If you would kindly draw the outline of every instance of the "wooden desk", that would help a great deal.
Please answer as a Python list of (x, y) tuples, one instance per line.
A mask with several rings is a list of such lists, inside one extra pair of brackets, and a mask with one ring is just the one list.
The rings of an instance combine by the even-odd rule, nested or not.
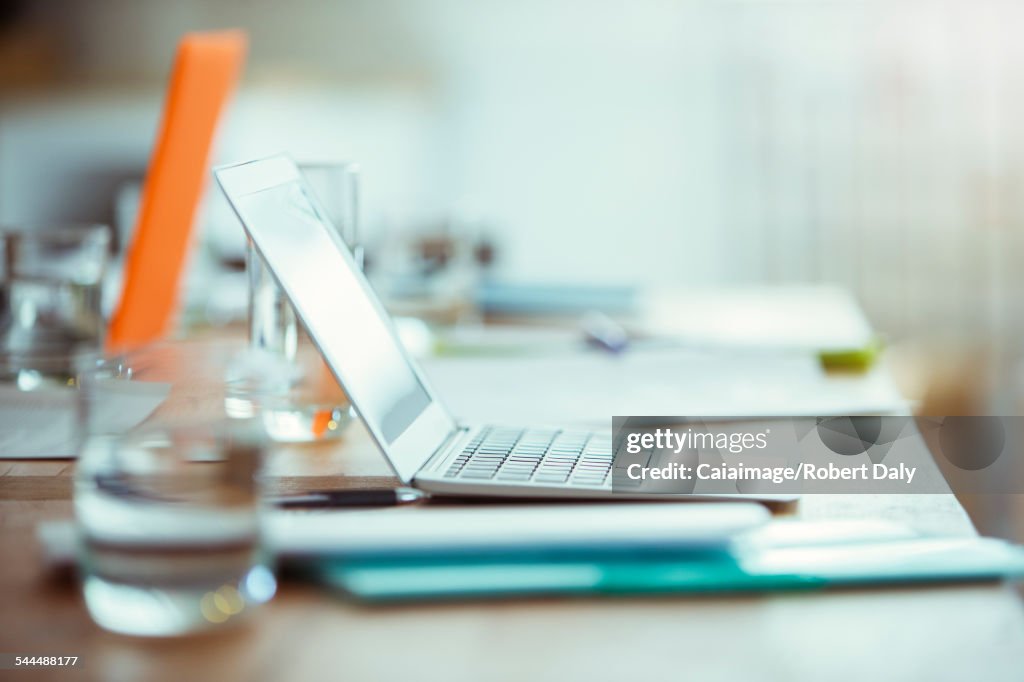
[[(215, 635), (178, 640), (139, 640), (106, 633), (91, 623), (76, 590), (43, 577), (33, 533), (38, 521), (70, 517), (70, 461), (0, 461), (0, 652), (81, 656), (79, 668), (0, 672), (0, 679), (203, 680), (439, 680), (443, 679), (586, 680), (664, 678), (705, 680), (794, 679), (951, 679), (1021, 680), (1024, 676), (1024, 614), (1016, 591), (1003, 585), (845, 591), (829, 593), (723, 597), (663, 597), (596, 599), (539, 599), (431, 605), (374, 607), (356, 605), (308, 586), (284, 584), (278, 596), (248, 627)], [(393, 480), (361, 428), (352, 428), (339, 447), (291, 448), (275, 455), (271, 465), (279, 487), (292, 490), (327, 485), (376, 486)], [(880, 517), (904, 521), (929, 532), (964, 535), (975, 531), (952, 495), (821, 495), (804, 497), (795, 513), (809, 519)], [(191, 411), (217, 396), (194, 390), (205, 377), (216, 377), (230, 343), (188, 343), (155, 353), (140, 366), (143, 378), (178, 380), (164, 411)]]

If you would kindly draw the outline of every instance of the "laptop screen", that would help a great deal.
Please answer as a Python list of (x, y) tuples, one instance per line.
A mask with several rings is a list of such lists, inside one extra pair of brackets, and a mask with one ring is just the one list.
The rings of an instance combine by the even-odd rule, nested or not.
[[(297, 172), (279, 182), (231, 183), (231, 168), (218, 172), (219, 179), (260, 253), (296, 308), (309, 333), (344, 386), (363, 419), (385, 451), (403, 435), (431, 406), (433, 401), (395, 335), (386, 314), (348, 252)], [(420, 442), (418, 449), (424, 460), (439, 443)], [(296, 167), (288, 160), (285, 171)]]

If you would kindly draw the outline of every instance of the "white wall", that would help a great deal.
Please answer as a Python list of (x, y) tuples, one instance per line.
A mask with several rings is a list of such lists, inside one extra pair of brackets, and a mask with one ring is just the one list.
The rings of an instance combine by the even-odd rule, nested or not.
[[(83, 83), (150, 83), (156, 88), (167, 69), (176, 36), (188, 28), (241, 25), (252, 33), (252, 54), (245, 87), (226, 126), (218, 158), (231, 159), (286, 149), (299, 158), (352, 157), (364, 163), (368, 230), (378, 223), (392, 229), (459, 211), (473, 211), (498, 232), (505, 248), (502, 269), (509, 277), (552, 281), (701, 282), (718, 277), (718, 139), (712, 75), (714, 41), (703, 4), (663, 2), (497, 1), (442, 0), (437, 2), (197, 2), (151, 3), (95, 0), (53, 10), (75, 50), (68, 75)], [(152, 117), (141, 117), (130, 138), (136, 143), (153, 125)], [(131, 128), (111, 118), (116, 131)]]
[[(504, 274), (523, 279), (652, 283), (835, 281), (854, 288), (882, 328), (897, 332), (933, 326), (998, 328), (1017, 320), (1017, 255), (1024, 246), (1024, 149), (1017, 123), (1024, 115), (1024, 50), (1017, 34), (1024, 11), (1014, 0), (615, 0), (291, 0), (138, 2), (133, 0), (40, 1), (36, 6), (68, 48), (66, 78), (90, 90), (133, 82), (156, 97), (179, 33), (192, 28), (242, 26), (252, 35), (252, 53), (244, 90), (229, 120), (218, 157), (226, 160), (286, 148), (299, 157), (355, 157), (364, 163), (368, 229), (396, 229), (467, 209), (486, 217), (505, 244)], [(141, 169), (155, 116), (134, 103), (105, 117), (91, 113), (90, 144), (48, 142), (34, 121), (16, 131), (0, 117), (0, 217), (39, 209), (47, 203), (29, 194), (71, 148), (77, 154), (108, 139), (112, 168), (133, 155)], [(59, 189), (60, 197), (82, 198), (80, 187)]]

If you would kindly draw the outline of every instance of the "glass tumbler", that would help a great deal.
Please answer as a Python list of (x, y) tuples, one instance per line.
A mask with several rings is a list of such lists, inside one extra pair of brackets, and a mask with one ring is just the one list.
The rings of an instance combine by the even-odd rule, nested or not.
[[(299, 323), (295, 310), (250, 242), (247, 253), (247, 269), (249, 281), (249, 331), (251, 358), (263, 358), (258, 379), (253, 378), (253, 367), (238, 363), (229, 370), (229, 411), (235, 416), (258, 415), (272, 440), (280, 442), (313, 442), (340, 436), (356, 414)], [(359, 235), (359, 168), (356, 163), (302, 164), (303, 175), (344, 243), (349, 246), (357, 263), (362, 264), (362, 248)]]
[(80, 357), (97, 353), (103, 344), (105, 327), (101, 312), (102, 283), (108, 260), (110, 232), (105, 225), (42, 226), (28, 228), (0, 228), (0, 381), (15, 384), (20, 390), (31, 390), (42, 386), (63, 385), (73, 380)]
[(79, 566), (85, 603), (94, 621), (107, 630), (136, 636), (175, 636), (218, 629), (241, 621), (274, 595), (277, 585), (262, 541), (261, 470), (265, 452), (266, 435), (252, 420), (223, 419), (197, 422), (153, 419), (124, 432), (105, 431), (90, 417), (124, 378), (104, 372), (79, 376), (80, 420), (83, 439), (76, 471), (74, 506), (79, 548)]

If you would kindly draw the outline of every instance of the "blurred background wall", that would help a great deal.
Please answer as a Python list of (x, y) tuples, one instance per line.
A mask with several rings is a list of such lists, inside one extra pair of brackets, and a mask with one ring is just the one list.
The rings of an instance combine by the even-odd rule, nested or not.
[(853, 289), (878, 327), (894, 336), (987, 331), (1002, 336), (1018, 333), (1017, 296), (1024, 278), (1016, 262), (1024, 244), (1024, 149), (1018, 124), (1024, 112), (1023, 7), (1013, 0), (886, 1), (834, 0), (519, 0), (220, 0), (216, 2), (113, 0), (0, 0), (0, 223), (66, 219), (114, 221), (117, 195), (144, 171), (176, 40), (185, 30), (240, 26), (251, 33), (251, 56), (243, 87), (224, 126), (215, 160), (225, 162), (285, 150), (300, 160), (357, 159), (363, 166), (363, 218), (369, 242), (442, 224), (471, 224), (499, 244), (498, 275), (516, 281), (710, 286), (769, 282), (837, 282)]

